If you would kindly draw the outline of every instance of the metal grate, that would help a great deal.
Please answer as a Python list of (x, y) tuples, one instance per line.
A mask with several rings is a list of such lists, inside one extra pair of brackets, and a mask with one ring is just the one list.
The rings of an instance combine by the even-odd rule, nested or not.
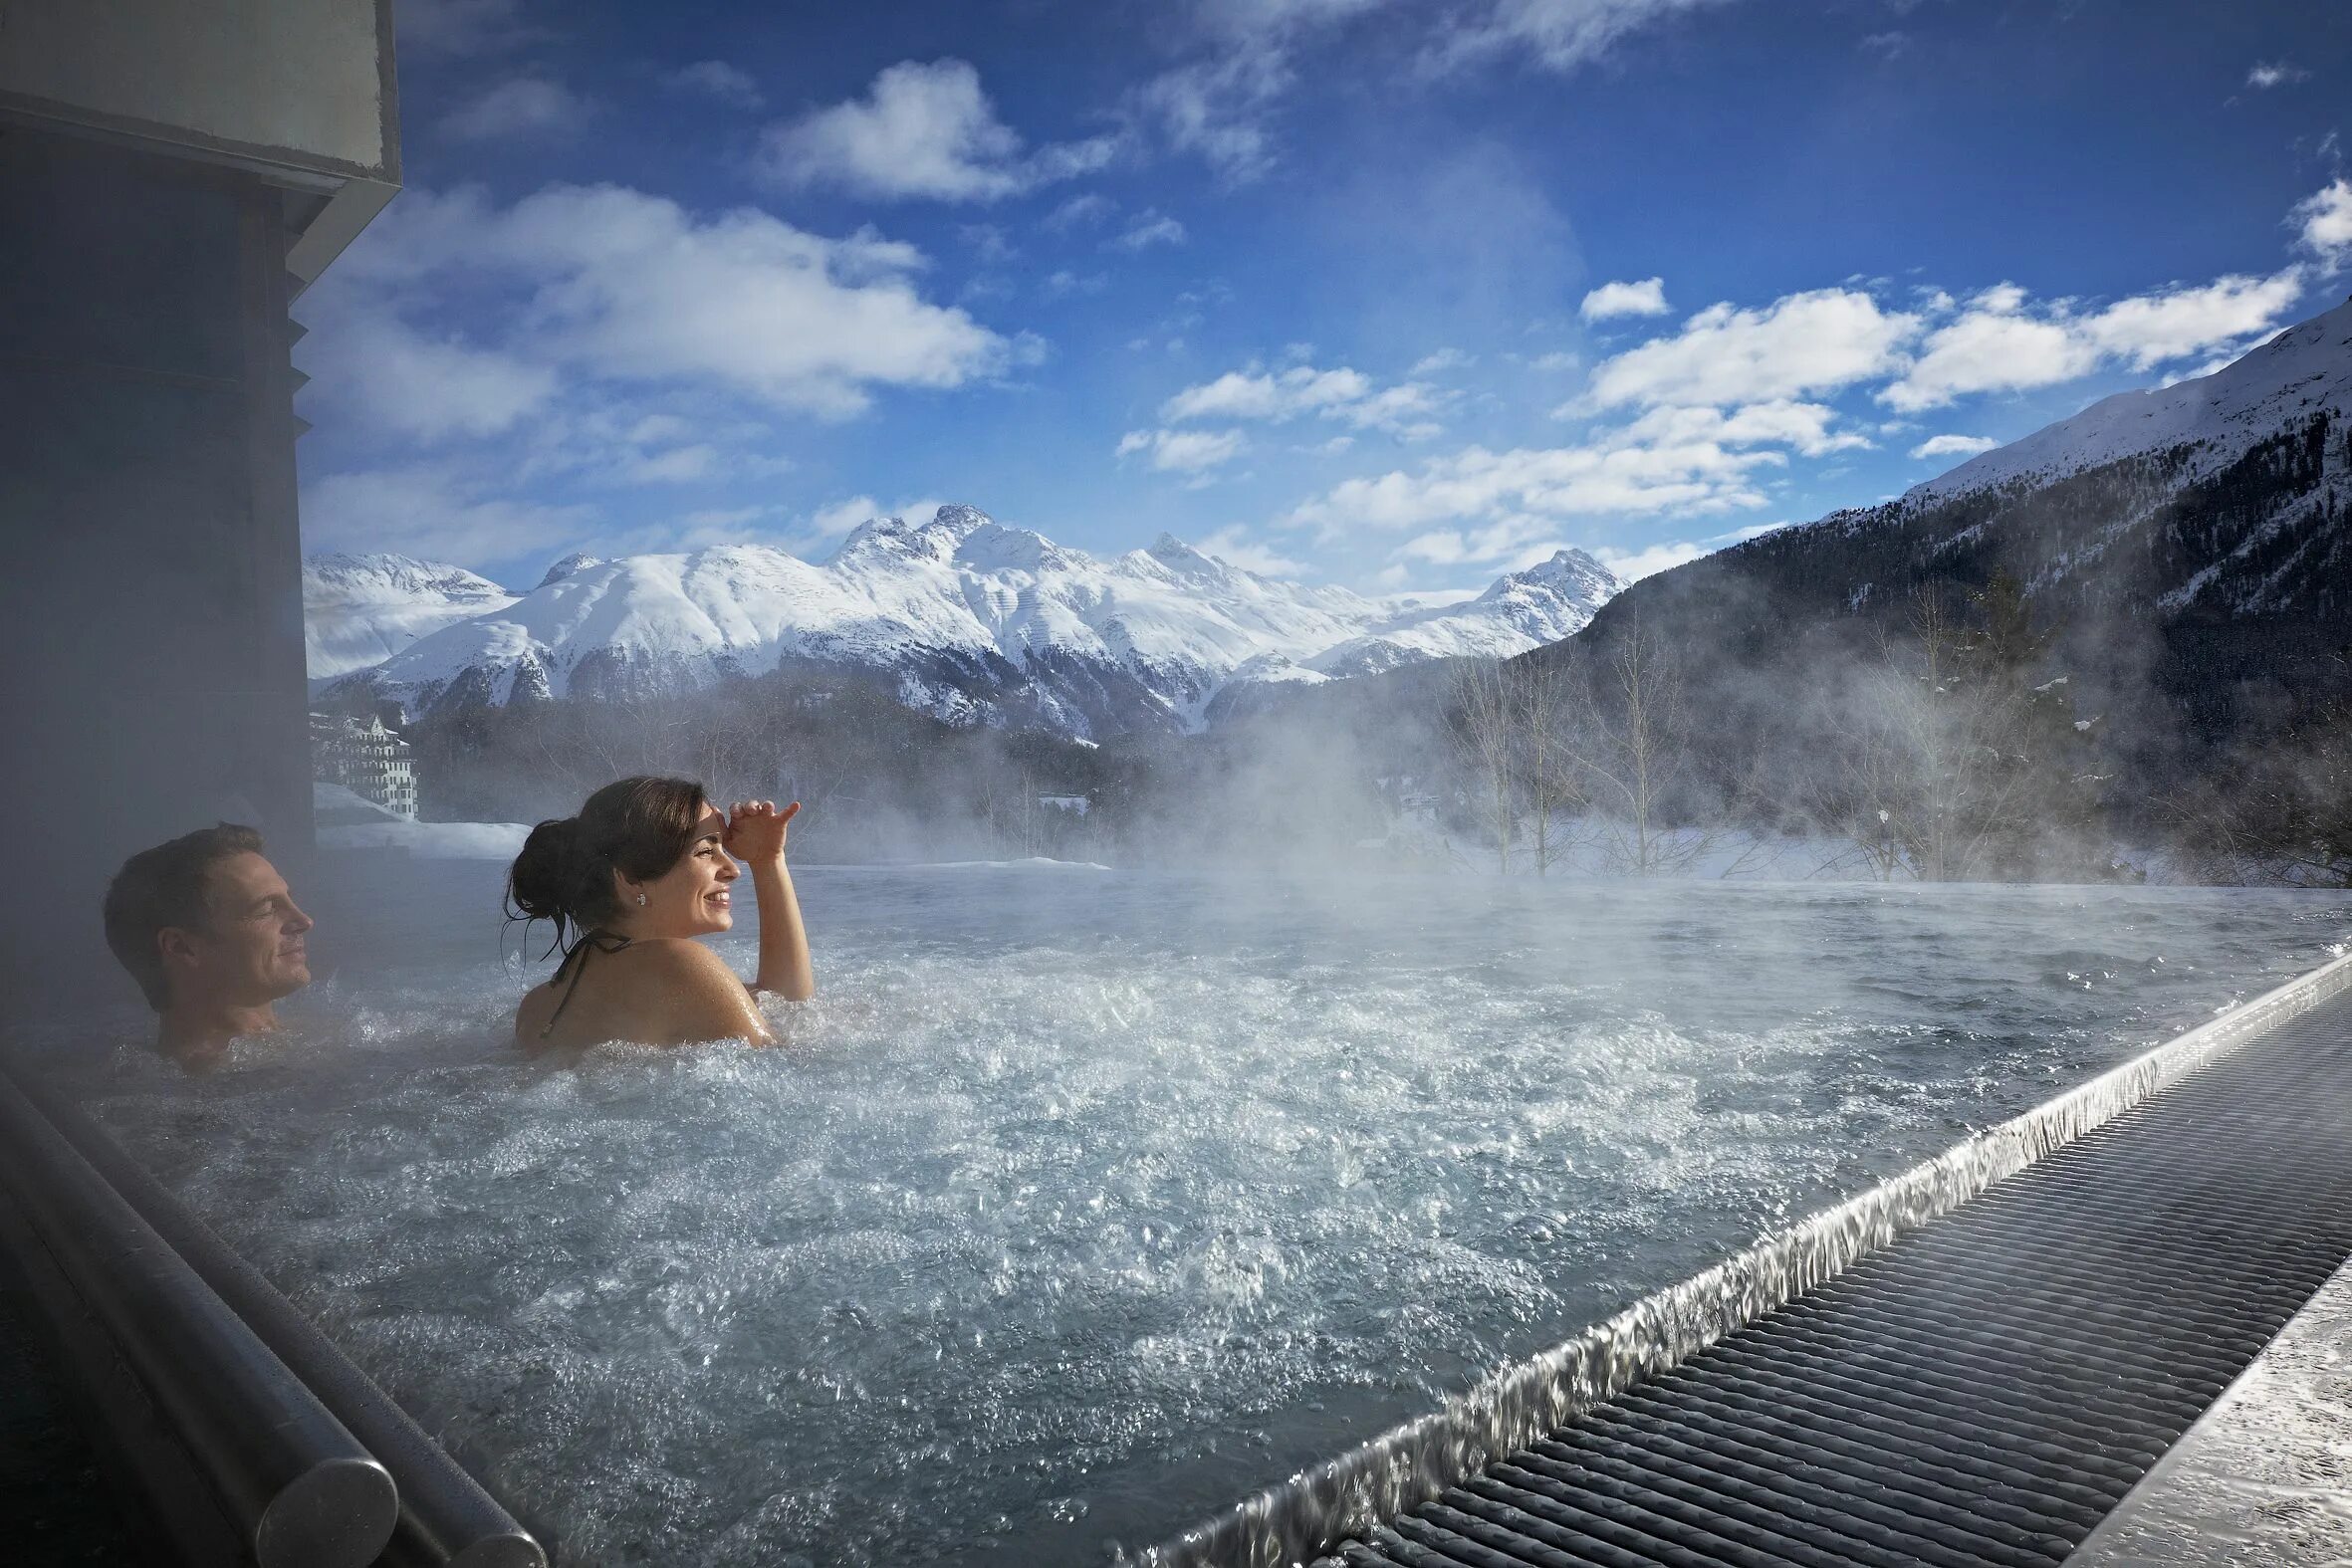
[(1650, 1377), (1429, 1502), (1342, 1545), (1332, 1560), (1361, 1568), (2039, 1568), (2060, 1563), (2352, 1251), (2352, 995), (2340, 995), (2280, 1023), (1963, 1206), (1674, 1367)]

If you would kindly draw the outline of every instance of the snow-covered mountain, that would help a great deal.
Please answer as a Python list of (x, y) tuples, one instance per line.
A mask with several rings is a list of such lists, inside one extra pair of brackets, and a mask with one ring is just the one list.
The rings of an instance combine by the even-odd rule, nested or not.
[(2283, 332), (2217, 371), (2165, 386), (2121, 392), (2008, 445), (1983, 454), (1908, 492), (1906, 501), (1935, 502), (2019, 481), (2039, 485), (2134, 455), (2178, 453), (2177, 476), (2185, 482), (2206, 477), (2282, 430), (2307, 424), (2322, 412), (2352, 417), (2352, 300)]
[(315, 683), (376, 665), (423, 637), (454, 623), (513, 605), (517, 597), (496, 583), (463, 568), (394, 555), (324, 554), (308, 558), (303, 567), (308, 674)]
[[(876, 519), (861, 526), (822, 564), (764, 546), (715, 547), (690, 554), (565, 559), (526, 596), (473, 610), (338, 684), (401, 699), (413, 712), (443, 706), (691, 687), (798, 663), (874, 670), (896, 681), (902, 702), (956, 721), (1039, 721), (1082, 738), (1135, 729), (1199, 729), (1220, 692), (1249, 683), (1314, 683), (1454, 654), (1515, 654), (1575, 632), (1621, 584), (1590, 557), (1570, 549), (1460, 603), (1380, 602), (1339, 588), (1298, 585), (1236, 568), (1164, 534), (1151, 548), (1103, 559), (998, 523), (972, 507), (944, 506), (929, 520)], [(315, 628), (314, 644), (350, 640)]]

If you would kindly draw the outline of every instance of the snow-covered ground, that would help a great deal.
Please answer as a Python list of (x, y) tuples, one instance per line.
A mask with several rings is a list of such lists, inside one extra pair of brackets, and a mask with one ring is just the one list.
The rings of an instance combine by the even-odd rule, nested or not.
[(322, 782), (313, 784), (317, 844), (324, 850), (388, 850), (422, 858), (512, 861), (529, 833), (528, 823), (436, 822), (409, 820), (368, 801), (347, 787)]
[[(514, 1000), (545, 972), (538, 943), (500, 929), (498, 865), (367, 856), (364, 882), (304, 887), (317, 987), (287, 1007), (294, 1034), (245, 1046), (221, 1073), (186, 1079), (142, 1051), (64, 1042), (60, 1067), (101, 1117), (500, 1493), (527, 1500), (565, 1563), (1102, 1565), (1113, 1541), (1147, 1544), (1740, 1246), (2325, 959), (2352, 921), (2352, 897), (2205, 890), (1640, 883), (1396, 875), (1289, 883), (1011, 867), (804, 869), (797, 878), (816, 950), (821, 999), (776, 1012), (784, 1048), (604, 1049), (568, 1062), (523, 1056), (508, 1033)], [(750, 921), (717, 946), (747, 974), (757, 937)]]

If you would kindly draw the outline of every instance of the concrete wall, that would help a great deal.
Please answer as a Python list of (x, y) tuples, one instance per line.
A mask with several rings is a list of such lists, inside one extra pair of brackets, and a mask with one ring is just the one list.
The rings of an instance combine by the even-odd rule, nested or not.
[(101, 128), (254, 158), (296, 169), (397, 180), (397, 141), (388, 0), (0, 0), (0, 105)]
[(285, 260), (290, 241), (281, 191), (255, 177), (74, 137), (0, 128), (0, 833), (8, 847), (0, 921), (0, 1015), (82, 1010), (93, 996), (127, 997), (100, 938), (99, 905), (106, 879), (129, 851), (223, 817), (259, 825), (295, 870), (310, 846), (309, 765)]

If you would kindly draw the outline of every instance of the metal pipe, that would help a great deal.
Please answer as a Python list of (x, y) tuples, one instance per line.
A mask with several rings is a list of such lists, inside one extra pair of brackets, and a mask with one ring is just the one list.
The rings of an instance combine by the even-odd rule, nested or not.
[(167, 1420), (176, 1430), (260, 1568), (368, 1568), (392, 1535), (399, 1507), (392, 1477), (74, 1148), (5, 1074), (0, 1074), (0, 1176), (30, 1223)]
[(384, 1466), (398, 1485), (399, 1520), (382, 1558), (386, 1568), (546, 1568), (546, 1554), (530, 1533), (423, 1430), (248, 1261), (224, 1241), (83, 1111), (37, 1085), (26, 1085), (27, 1093), (63, 1135)]

